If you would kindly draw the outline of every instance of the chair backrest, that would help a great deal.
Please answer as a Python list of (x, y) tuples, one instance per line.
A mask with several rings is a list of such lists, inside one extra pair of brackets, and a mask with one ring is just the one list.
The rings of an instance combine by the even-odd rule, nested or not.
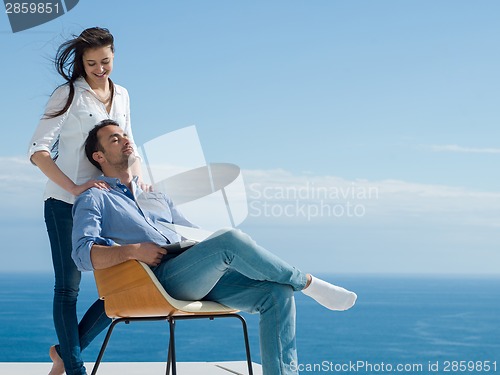
[(125, 317), (173, 315), (177, 310), (164, 297), (152, 280), (151, 276), (143, 266), (137, 261), (131, 260), (109, 268), (94, 271), (94, 275), (100, 299), (104, 299), (106, 313), (110, 318)]
[(161, 316), (201, 314), (208, 315), (234, 313), (238, 311), (211, 301), (186, 301), (178, 300), (170, 296), (158, 281), (151, 269), (144, 263), (135, 260), (131, 260), (115, 266), (100, 270), (93, 270), (99, 295), (104, 300), (106, 313), (110, 318)]

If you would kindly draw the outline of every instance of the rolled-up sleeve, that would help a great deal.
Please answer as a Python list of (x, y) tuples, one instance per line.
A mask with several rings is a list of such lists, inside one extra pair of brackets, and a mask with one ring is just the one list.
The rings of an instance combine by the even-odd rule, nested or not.
[(67, 118), (69, 111), (60, 116), (51, 118), (46, 116), (48, 114), (55, 113), (63, 108), (68, 98), (69, 92), (69, 87), (65, 85), (56, 89), (50, 98), (46, 106), (45, 113), (41, 119), (31, 139), (28, 151), (28, 156), (30, 159), (33, 154), (38, 151), (45, 151), (50, 152), (52, 147), (60, 132), (61, 127)]
[(73, 208), (72, 257), (77, 267), (81, 271), (93, 271), (94, 269), (91, 259), (91, 249), (94, 244), (108, 246), (113, 246), (117, 244), (110, 239), (105, 238), (101, 236), (102, 228), (102, 213), (101, 208), (92, 194), (93, 189), (89, 189), (78, 197), (75, 202)]

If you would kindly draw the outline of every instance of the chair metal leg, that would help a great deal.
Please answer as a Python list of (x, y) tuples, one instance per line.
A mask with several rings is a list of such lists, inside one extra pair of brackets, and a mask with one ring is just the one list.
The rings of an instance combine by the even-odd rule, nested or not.
[(116, 325), (121, 322), (126, 321), (127, 323), (127, 319), (124, 318), (114, 319), (110, 326), (108, 330), (96, 361), (93, 368), (91, 375), (95, 375), (101, 362), (103, 356), (110, 338), (113, 330)]
[(169, 317), (168, 319), (170, 335), (169, 340), (168, 355), (166, 375), (170, 375), (170, 368), (172, 368), (172, 375), (176, 375), (176, 365), (175, 342), (175, 318), (173, 317)]
[(253, 370), (251, 357), (250, 350), (249, 340), (247, 326), (245, 319), (242, 316), (238, 314), (231, 314), (235, 317), (236, 317), (241, 321), (243, 330), (244, 338), (246, 352), (248, 371), (249, 375), (253, 375)]
[[(170, 375), (171, 362), (172, 358), (171, 351), (171, 334), (169, 334), (168, 354), (167, 359), (166, 371), (166, 375)], [(168, 319), (169, 324), (170, 326), (170, 322)]]

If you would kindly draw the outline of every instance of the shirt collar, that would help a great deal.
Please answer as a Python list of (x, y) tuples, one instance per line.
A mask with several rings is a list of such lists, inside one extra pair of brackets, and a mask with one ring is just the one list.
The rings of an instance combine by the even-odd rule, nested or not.
[[(80, 88), (89, 92), (96, 96), (95, 92), (92, 89), (87, 82), (84, 77), (79, 77), (79, 78), (75, 80), (74, 85), (76, 88)], [(114, 96), (119, 95), (121, 95), (121, 91), (120, 87), (115, 84), (114, 85)]]
[[(112, 188), (116, 189), (118, 188), (118, 184), (122, 184), (119, 178), (110, 177), (102, 175), (97, 178), (100, 180), (102, 180), (109, 184)], [(142, 191), (139, 186), (137, 182), (138, 180), (138, 176), (134, 176), (132, 181), (133, 189), (138, 192)]]

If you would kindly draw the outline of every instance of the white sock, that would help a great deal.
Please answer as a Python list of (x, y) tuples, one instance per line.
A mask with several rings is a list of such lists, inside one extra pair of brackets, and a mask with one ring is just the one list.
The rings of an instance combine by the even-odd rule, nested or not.
[(337, 310), (342, 311), (351, 308), (354, 304), (357, 298), (356, 294), (341, 287), (326, 282), (311, 275), (311, 282), (309, 286), (301, 291), (305, 294), (312, 298), (325, 307), (331, 310)]

